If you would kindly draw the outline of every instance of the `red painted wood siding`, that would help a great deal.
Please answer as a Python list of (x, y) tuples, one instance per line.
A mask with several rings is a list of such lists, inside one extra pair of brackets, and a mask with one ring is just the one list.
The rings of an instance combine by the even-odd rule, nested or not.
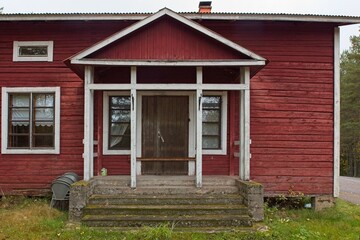
[(309, 194), (332, 194), (333, 188), (333, 50), (333, 28), (332, 24), (296, 23), (263, 23), (255, 22), (236, 25), (239, 30), (235, 32), (230, 28), (226, 28), (224, 23), (203, 23), (208, 27), (247, 48), (268, 59), (270, 63), (251, 80), (251, 137), (252, 141), (251, 150), (251, 178), (264, 184), (266, 194), (285, 193), (291, 190), (303, 192)]
[[(58, 176), (69, 171), (74, 171), (82, 177), (83, 173), (83, 161), (82, 157), (83, 149), (83, 81), (63, 64), (63, 60), (117, 31), (127, 26), (132, 22), (102, 22), (87, 24), (79, 22), (60, 22), (56, 23), (46, 22), (1, 22), (0, 27), (1, 36), (0, 41), (0, 87), (42, 87), (61, 86), (61, 92), (61, 120), (60, 155), (28, 155), (0, 154), (0, 188), (6, 193), (19, 193), (40, 194), (44, 191), (49, 191), (51, 182)], [(54, 40), (54, 62), (12, 62), (13, 46), (13, 41), (47, 41)]]
[(122, 59), (171, 60), (190, 60), (213, 59), (240, 59), (249, 58), (209, 37), (171, 18), (164, 16), (152, 23), (136, 31), (89, 56), (90, 58), (99, 59)]
[[(254, 22), (218, 22), (205, 20), (200, 23), (246, 48), (268, 59), (270, 63), (251, 80), (251, 135), (252, 141), (251, 178), (264, 184), (266, 194), (286, 192), (290, 189), (310, 194), (332, 194), (333, 156), (333, 26), (329, 24), (295, 23), (277, 22), (266, 23), (258, 21)], [(61, 86), (61, 153), (57, 155), (0, 155), (0, 187), (4, 190), (48, 189), (52, 180), (57, 176), (67, 171), (74, 171), (82, 176), (83, 160), (81, 156), (83, 149), (82, 141), (83, 135), (83, 82), (61, 62), (67, 58), (131, 24), (131, 21), (123, 22), (72, 22), (68, 22), (18, 22), (0, 23), (0, 32), (5, 33), (0, 39), (0, 87), (53, 86)], [(230, 116), (228, 126), (234, 126), (234, 129), (228, 129), (228, 154), (224, 156), (204, 156), (203, 174), (238, 174), (238, 159), (232, 156), (238, 146), (233, 146), (232, 140), (238, 140), (238, 93), (228, 99), (230, 104), (236, 104), (229, 107)], [(12, 62), (12, 49), (13, 41), (27, 41), (54, 40), (54, 62)], [(129, 156), (102, 156), (102, 162), (110, 174), (130, 174)], [(110, 72), (107, 76), (110, 82), (117, 81)], [(145, 56), (139, 49), (139, 56)], [(147, 27), (146, 32), (152, 32)]]

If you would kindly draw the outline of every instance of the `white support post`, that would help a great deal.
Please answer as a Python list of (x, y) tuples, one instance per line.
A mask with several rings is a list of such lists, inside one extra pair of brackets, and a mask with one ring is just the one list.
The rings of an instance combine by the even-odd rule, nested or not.
[(136, 117), (137, 107), (136, 109), (137, 103), (137, 95), (136, 86), (137, 70), (135, 66), (131, 67), (131, 188), (136, 188), (137, 165), (137, 161), (136, 156), (137, 158), (136, 147), (137, 149), (136, 136), (137, 136), (136, 131), (137, 130), (136, 125), (137, 122)]
[(340, 189), (339, 188), (340, 163), (340, 31), (339, 27), (335, 27), (334, 32), (334, 160), (333, 158), (334, 164), (334, 175), (333, 179), (334, 183), (333, 190), (333, 196), (338, 198)]
[(197, 83), (196, 98), (196, 186), (200, 188), (201, 186), (202, 188), (202, 92), (203, 72), (202, 67), (197, 67), (196, 70), (196, 79)]
[(84, 92), (84, 137), (83, 141), (84, 147), (84, 151), (83, 155), (84, 161), (84, 174), (83, 178), (87, 181), (93, 176), (93, 167), (94, 157), (93, 153), (94, 149), (93, 143), (94, 135), (93, 116), (94, 102), (94, 97), (93, 90), (89, 89), (88, 85), (93, 83), (94, 75), (94, 68), (91, 66), (86, 66), (85, 69)]
[(240, 155), (239, 164), (240, 170), (239, 168), (240, 179), (247, 181), (250, 179), (250, 71), (249, 67), (245, 67), (241, 69), (241, 77), (240, 79), (242, 84), (248, 85), (248, 88), (240, 91), (240, 132), (240, 142), (239, 147)]

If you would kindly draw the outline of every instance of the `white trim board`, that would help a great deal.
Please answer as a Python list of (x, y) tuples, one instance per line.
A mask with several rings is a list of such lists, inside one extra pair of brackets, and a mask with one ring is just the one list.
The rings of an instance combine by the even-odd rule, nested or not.
[(83, 59), (87, 56), (116, 41), (156, 20), (166, 15), (204, 34), (209, 37), (214, 39), (219, 42), (257, 61), (266, 61), (266, 59), (233, 42), (212, 31), (197, 23), (178, 14), (167, 8), (163, 8), (156, 13), (151, 15), (144, 19), (124, 29), (105, 39), (85, 50), (76, 55), (71, 58), (71, 63), (80, 63), (75, 61), (78, 60)]
[(334, 183), (333, 190), (333, 196), (338, 198), (340, 190), (339, 182), (340, 170), (340, 30), (337, 26), (334, 30), (334, 147), (334, 157), (333, 162), (334, 160), (333, 185)]
[(154, 90), (152, 91), (161, 90), (195, 90), (199, 88), (205, 91), (230, 90), (244, 90), (249, 89), (250, 86), (249, 83), (243, 84), (204, 84), (200, 85), (196, 84), (134, 84), (136, 85), (130, 84), (89, 84), (87, 88), (94, 90), (129, 90), (133, 88), (140, 90)]
[[(54, 42), (52, 41), (14, 41), (13, 44), (13, 61), (16, 62), (28, 61), (37, 62), (52, 62), (53, 60), (53, 54)], [(24, 47), (25, 46), (46, 46), (48, 55), (46, 56), (21, 56), (19, 55), (19, 51), (20, 47)]]
[(238, 59), (240, 60), (221, 60), (199, 61), (195, 61), (191, 60), (187, 61), (172, 61), (150, 60), (127, 60), (99, 59), (95, 59), (84, 58), (80, 59), (71, 59), (71, 64), (92, 65), (118, 66), (262, 66), (266, 64), (266, 60)]
[[(1, 136), (1, 153), (4, 154), (59, 154), (60, 152), (60, 98), (60, 87), (12, 87), (6, 88), (8, 87), (2, 87), (2, 100), (1, 104), (2, 109), (1, 114), (2, 129)], [(55, 133), (54, 140), (54, 148), (50, 149), (7, 149), (8, 143), (8, 135), (7, 137), (9, 127), (8, 124), (8, 93), (48, 93), (50, 92), (55, 93), (55, 112), (54, 125), (55, 123), (54, 129)]]

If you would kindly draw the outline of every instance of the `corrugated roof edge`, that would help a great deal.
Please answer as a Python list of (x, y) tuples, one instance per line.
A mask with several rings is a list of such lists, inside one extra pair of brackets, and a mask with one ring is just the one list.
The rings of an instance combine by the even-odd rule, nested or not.
[[(289, 21), (312, 22), (328, 22), (344, 24), (351, 24), (360, 23), (360, 16), (329, 15), (303, 14), (270, 13), (230, 13), (216, 12), (208, 13), (186, 12), (180, 12), (179, 14), (190, 19), (196, 20), (200, 19), (207, 20), (240, 20), (263, 21)], [(154, 13), (138, 13), (133, 13), (23, 13), (5, 14), (7, 13), (0, 14), (0, 21), (45, 21), (53, 20), (51, 21), (64, 20), (140, 20)]]

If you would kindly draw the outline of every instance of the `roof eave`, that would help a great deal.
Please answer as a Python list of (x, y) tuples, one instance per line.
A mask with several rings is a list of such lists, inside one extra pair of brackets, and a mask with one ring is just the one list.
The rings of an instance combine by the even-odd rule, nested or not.
[[(360, 16), (343, 16), (321, 15), (280, 14), (271, 14), (249, 13), (213, 13), (209, 14), (191, 13), (178, 13), (182, 16), (192, 20), (219, 20), (242, 21), (281, 21), (304, 22), (323, 22), (339, 24), (339, 25), (354, 24), (360, 23)], [(132, 20), (136, 21), (141, 20), (151, 15), (151, 13), (71, 13), (67, 14), (0, 14), (0, 21), (79, 21), (102, 20), (106, 21), (115, 20)]]

